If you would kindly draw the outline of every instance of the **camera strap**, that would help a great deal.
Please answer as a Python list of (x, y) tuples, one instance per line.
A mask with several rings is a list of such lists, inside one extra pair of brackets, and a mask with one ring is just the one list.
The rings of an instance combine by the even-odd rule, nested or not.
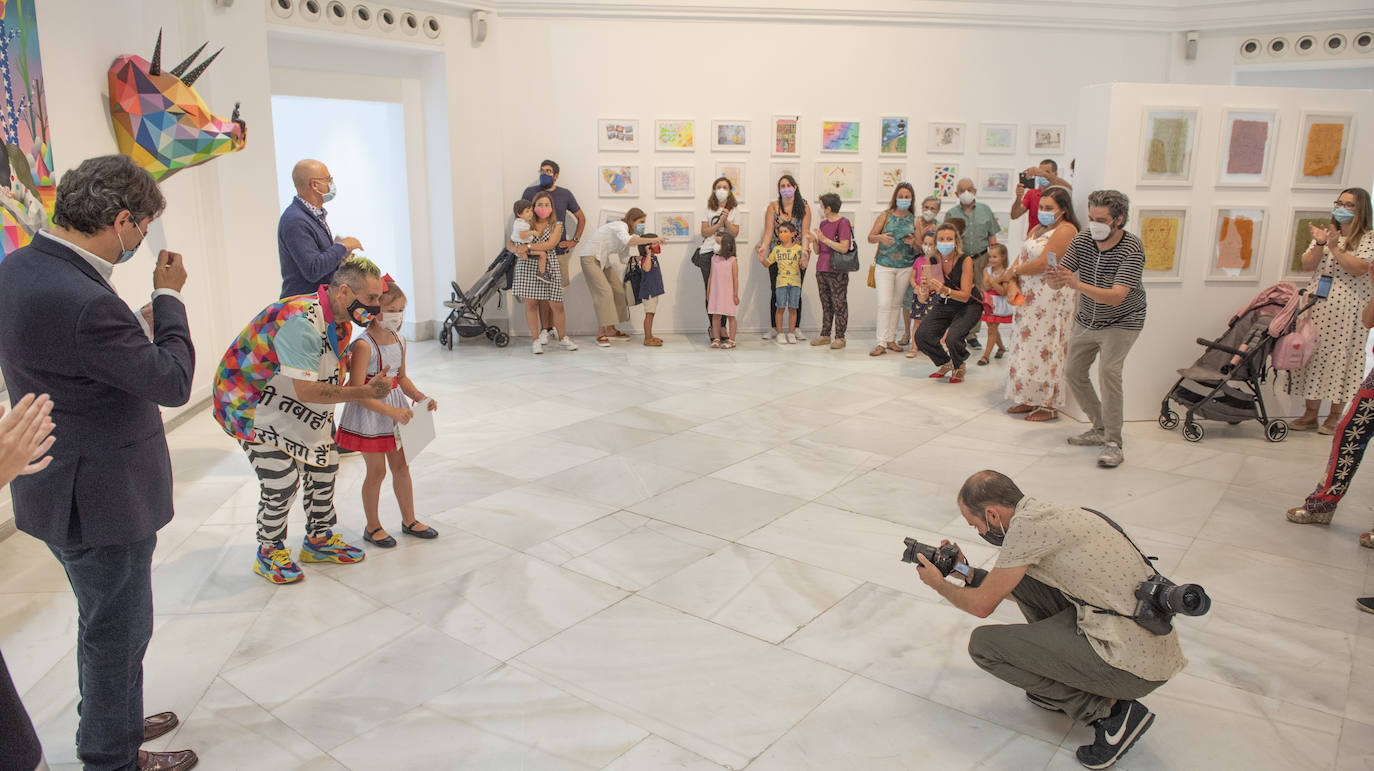
[[(1143, 559), (1148, 567), (1152, 570), (1155, 576), (1162, 576), (1154, 564), (1155, 557), (1146, 556), (1119, 524), (1101, 512), (1086, 507), (1082, 507), (1084, 511), (1089, 512), (1099, 517), (1125, 538)], [(1108, 608), (1104, 608), (1087, 602), (1072, 595), (1060, 588), (1061, 593), (1068, 599), (1081, 607), (1092, 608), (1094, 613), (1119, 617), (1138, 621), (1138, 616), (1125, 614)]]

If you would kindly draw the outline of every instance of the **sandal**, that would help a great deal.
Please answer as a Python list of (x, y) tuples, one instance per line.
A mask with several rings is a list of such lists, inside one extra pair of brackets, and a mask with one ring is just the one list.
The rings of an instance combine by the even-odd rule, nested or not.
[(736, 346), (735, 342), (731, 339), (724, 339), (720, 346), (723, 349), (734, 349)]
[(1033, 405), (1023, 403), (1015, 405), (1006, 409), (1006, 414), (1019, 414), (1030, 413), (1036, 409)]
[(966, 366), (961, 366), (952, 371), (948, 382), (953, 383), (962, 383), (966, 374)]
[(1057, 411), (1053, 409), (1044, 407), (1040, 407), (1035, 409), (1025, 416), (1025, 420), (1031, 422), (1046, 422), (1058, 419)]
[(719, 349), (721, 346), (721, 340), (712, 338), (711, 342), (710, 347), (714, 349)]
[(887, 342), (886, 345), (887, 350), (894, 352), (900, 353), (903, 349), (894, 342)]
[(654, 337), (644, 339), (643, 346), (656, 347), (660, 347), (663, 345), (663, 341), (661, 339)]
[[(1286, 514), (1286, 519), (1290, 522), (1301, 524), (1330, 524), (1333, 518), (1334, 510), (1325, 512), (1317, 512), (1308, 509), (1304, 506), (1290, 508)], [(1364, 536), (1361, 536), (1361, 542), (1364, 543)]]
[(625, 340), (630, 338), (630, 335), (616, 328), (615, 334), (610, 336), (612, 339), (619, 340)]
[(1000, 348), (996, 353), (994, 357), (996, 359), (1002, 359), (1005, 353), (1005, 348), (998, 347)]
[(379, 539), (373, 537), (376, 533), (384, 531), (383, 527), (379, 526), (372, 530), (364, 532), (364, 540), (377, 546), (383, 548), (391, 548), (397, 545), (396, 540), (388, 534)]
[(403, 532), (408, 535), (423, 539), (433, 539), (438, 537), (438, 531), (431, 527), (427, 526), (423, 529), (416, 528), (417, 522), (402, 525)]
[(595, 342), (597, 346), (602, 347), (610, 347), (610, 340), (606, 335), (601, 335), (596, 338)]
[(914, 345), (909, 351), (905, 354), (906, 358), (914, 358), (918, 355), (919, 351)]
[(880, 344), (870, 351), (870, 356), (879, 356), (884, 354), (888, 351), (885, 346)]
[(976, 362), (978, 366), (985, 366), (989, 364), (989, 359), (985, 354)]
[(927, 376), (932, 379), (938, 379), (943, 378), (950, 373), (953, 368), (951, 364), (947, 363), (941, 366), (934, 372)]
[(1360, 534), (1359, 538), (1359, 542), (1362, 547), (1374, 549), (1374, 532), (1368, 532)]

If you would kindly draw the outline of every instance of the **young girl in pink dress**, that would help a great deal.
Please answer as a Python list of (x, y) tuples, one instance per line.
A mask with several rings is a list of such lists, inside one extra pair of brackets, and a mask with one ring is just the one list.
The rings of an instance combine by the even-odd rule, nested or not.
[[(712, 318), (712, 348), (734, 349), (737, 330), (737, 310), (739, 303), (739, 285), (735, 238), (728, 233), (723, 233), (720, 238), (720, 244), (712, 258), (707, 310)], [(728, 316), (729, 337), (723, 337), (725, 321)]]

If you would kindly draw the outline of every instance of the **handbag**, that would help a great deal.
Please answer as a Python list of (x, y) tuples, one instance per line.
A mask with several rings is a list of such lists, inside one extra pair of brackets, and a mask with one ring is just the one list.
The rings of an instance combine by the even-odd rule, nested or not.
[(871, 264), (868, 272), (867, 281), (868, 288), (876, 288), (875, 275), (875, 264)]
[(708, 271), (710, 268), (712, 253), (703, 253), (699, 247), (694, 252), (690, 259), (695, 266), (704, 271)]
[(857, 240), (854, 236), (852, 223), (850, 223), (851, 234), (849, 239), (850, 243), (848, 251), (841, 253), (832, 251), (829, 264), (832, 272), (852, 272), (858, 270), (859, 262)]

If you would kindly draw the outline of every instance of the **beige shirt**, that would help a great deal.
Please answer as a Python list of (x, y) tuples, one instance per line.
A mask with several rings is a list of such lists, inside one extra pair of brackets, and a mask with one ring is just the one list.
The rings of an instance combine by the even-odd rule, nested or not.
[[(1138, 584), (1154, 573), (1128, 539), (1097, 515), (1083, 509), (1062, 506), (1026, 497), (1018, 504), (996, 564), (997, 568), (1027, 567), (1027, 575), (1093, 605), (1133, 616), (1137, 603), (1134, 592)], [(1182, 670), (1188, 664), (1179, 646), (1176, 630), (1165, 636), (1154, 635), (1130, 619), (1097, 613), (1092, 608), (1078, 607), (1077, 627), (1105, 663), (1151, 681), (1165, 681)]]

